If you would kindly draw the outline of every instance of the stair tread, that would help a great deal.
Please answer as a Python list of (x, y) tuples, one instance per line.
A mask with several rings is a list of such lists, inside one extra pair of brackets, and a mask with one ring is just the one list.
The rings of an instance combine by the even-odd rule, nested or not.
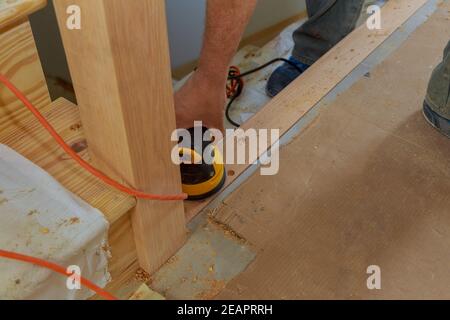
[(0, 30), (7, 26), (13, 24), (18, 21), (40, 9), (46, 6), (48, 0), (0, 0)]
[[(45, 170), (67, 189), (80, 197), (92, 206), (100, 210), (111, 224), (117, 221), (137, 204), (135, 198), (119, 192), (100, 181), (82, 168), (76, 162), (69, 158), (48, 133), (25, 107), (24, 107), (11, 113), (2, 114), (2, 120), (8, 119), (0, 132), (0, 143), (7, 145)], [(72, 103), (61, 98), (46, 106), (40, 108), (40, 111), (67, 143), (72, 146), (76, 146), (75, 150), (80, 150), (79, 155), (89, 162), (89, 157), (84, 138), (78, 107)]]

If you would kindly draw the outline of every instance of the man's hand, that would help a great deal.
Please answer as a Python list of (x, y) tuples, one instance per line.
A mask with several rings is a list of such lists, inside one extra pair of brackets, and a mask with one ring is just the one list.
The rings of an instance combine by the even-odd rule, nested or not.
[(175, 102), (177, 118), (177, 124), (179, 128), (193, 128), (194, 121), (203, 121), (203, 125), (211, 129), (219, 129), (224, 131), (224, 111), (226, 100), (226, 85), (229, 65), (238, 47), (245, 29), (256, 6), (257, 0), (208, 0), (204, 41), (197, 71), (191, 79), (175, 96)]
[(200, 73), (196, 72), (180, 90), (175, 95), (175, 105), (177, 120), (177, 128), (192, 128), (194, 125), (194, 121), (202, 121), (204, 126), (210, 129), (218, 129), (224, 132), (224, 109), (226, 102), (225, 86), (226, 82), (222, 81), (215, 81), (204, 76)]

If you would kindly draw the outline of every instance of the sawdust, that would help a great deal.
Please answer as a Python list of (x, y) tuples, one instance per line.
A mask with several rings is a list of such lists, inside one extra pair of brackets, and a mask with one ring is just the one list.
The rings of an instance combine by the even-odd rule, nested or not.
[(79, 131), (82, 127), (82, 126), (81, 122), (75, 124), (71, 126), (70, 125), (70, 130), (75, 131)]
[(211, 300), (215, 298), (225, 287), (226, 286), (226, 282), (222, 280), (209, 280), (211, 281), (207, 281), (209, 289), (208, 290), (203, 292), (196, 295), (196, 299), (203, 300)]
[(151, 280), (151, 275), (141, 268), (137, 270), (134, 279), (135, 277), (135, 280), (145, 283), (149, 283)]
[(47, 228), (44, 227), (40, 229), (40, 233), (45, 235), (50, 233), (50, 230)]
[(238, 234), (229, 226), (217, 220), (214, 215), (214, 211), (213, 211), (208, 214), (208, 222), (212, 225), (218, 228), (223, 230), (225, 236), (233, 240), (237, 240), (239, 242), (243, 243), (247, 243), (247, 240)]

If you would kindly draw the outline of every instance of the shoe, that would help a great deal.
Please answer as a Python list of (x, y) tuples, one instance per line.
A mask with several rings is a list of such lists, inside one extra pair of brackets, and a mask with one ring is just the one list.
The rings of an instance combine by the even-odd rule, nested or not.
[[(286, 62), (281, 66), (276, 69), (272, 74), (267, 83), (266, 90), (267, 95), (272, 98), (276, 96), (292, 82), (296, 79), (305, 71), (309, 68), (309, 66), (299, 61), (295, 58), (291, 56), (289, 60), (292, 64), (290, 64)], [(299, 68), (297, 68), (292, 65), (293, 64)]]
[(426, 102), (424, 102), (423, 111), (426, 121), (441, 133), (447, 137), (450, 138), (450, 120), (443, 117), (439, 115), (434, 111), (431, 108)]

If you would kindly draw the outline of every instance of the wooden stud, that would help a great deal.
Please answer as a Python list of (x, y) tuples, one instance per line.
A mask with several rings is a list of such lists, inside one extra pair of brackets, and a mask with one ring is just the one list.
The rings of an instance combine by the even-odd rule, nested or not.
[[(142, 191), (158, 194), (181, 194), (181, 182), (179, 168), (171, 162), (171, 151), (175, 144), (170, 140), (172, 132), (176, 128), (172, 88), (164, 0), (55, 0), (54, 3), (74, 85), (85, 133), (94, 163), (109, 174)], [(153, 273), (174, 254), (184, 242), (186, 234), (183, 202), (166, 202), (139, 200), (132, 214), (133, 227), (140, 265), (148, 272)], [(71, 5), (80, 6), (81, 29), (70, 30), (66, 27), (67, 9)]]

